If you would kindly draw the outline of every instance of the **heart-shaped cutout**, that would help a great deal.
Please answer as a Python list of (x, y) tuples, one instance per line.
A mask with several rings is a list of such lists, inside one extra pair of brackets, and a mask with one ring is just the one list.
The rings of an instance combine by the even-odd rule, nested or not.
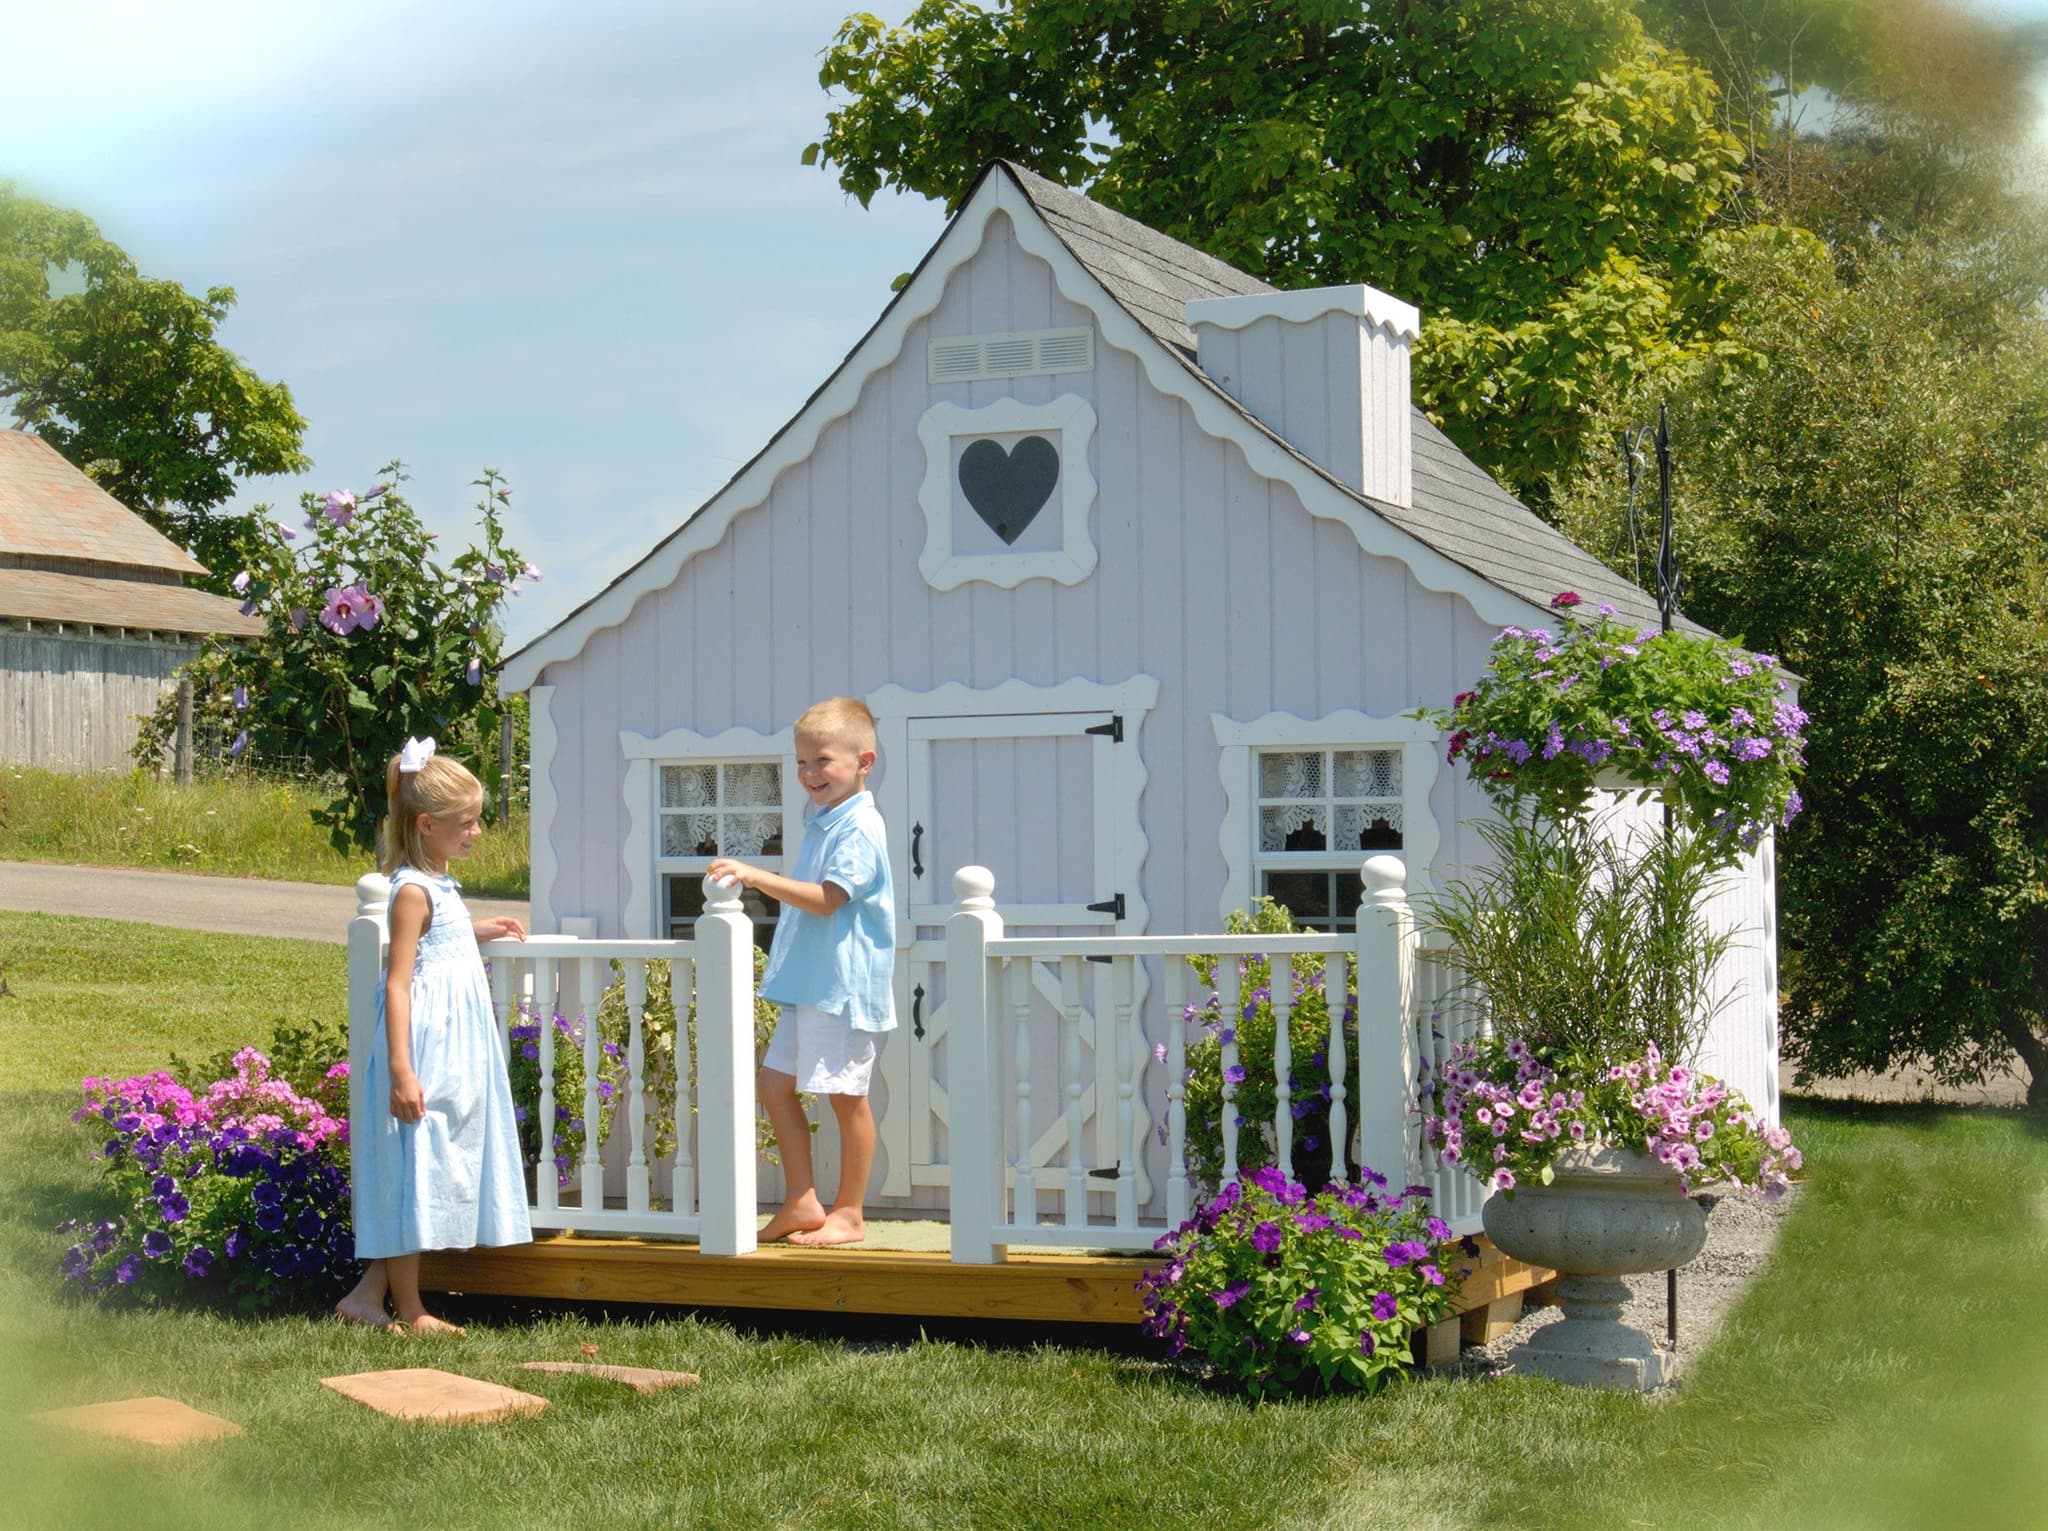
[(1006, 545), (1013, 544), (1046, 505), (1059, 478), (1059, 451), (1045, 437), (1034, 435), (1025, 437), (1008, 450), (992, 438), (973, 441), (962, 453), (958, 471), (959, 482), (971, 508)]

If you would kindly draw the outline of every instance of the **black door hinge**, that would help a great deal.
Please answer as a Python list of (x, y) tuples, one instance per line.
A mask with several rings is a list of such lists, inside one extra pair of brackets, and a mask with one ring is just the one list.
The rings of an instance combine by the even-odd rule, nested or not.
[(1126, 906), (1125, 895), (1118, 893), (1109, 900), (1089, 904), (1085, 907), (1091, 912), (1111, 913), (1115, 921), (1123, 921), (1126, 917)]
[(1113, 743), (1124, 743), (1124, 727), (1121, 715), (1114, 715), (1109, 723), (1085, 728), (1084, 733), (1088, 735), (1107, 735)]

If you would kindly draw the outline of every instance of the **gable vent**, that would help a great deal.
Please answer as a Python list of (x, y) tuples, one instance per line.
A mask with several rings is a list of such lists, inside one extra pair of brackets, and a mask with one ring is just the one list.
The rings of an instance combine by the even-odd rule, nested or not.
[(933, 383), (974, 381), (1036, 375), (1088, 372), (1093, 370), (1093, 328), (1081, 327), (949, 338), (931, 341), (928, 348), (928, 380)]

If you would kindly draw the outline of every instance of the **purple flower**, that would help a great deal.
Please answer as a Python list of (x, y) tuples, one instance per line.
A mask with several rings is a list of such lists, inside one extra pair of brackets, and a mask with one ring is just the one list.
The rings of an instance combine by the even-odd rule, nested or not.
[(472, 657), (468, 663), (465, 673), (465, 678), (468, 684), (472, 686), (480, 685), (481, 677), (481, 657)]
[(1238, 1064), (1232, 1064), (1225, 1068), (1222, 1076), (1225, 1083), (1232, 1084), (1238, 1084), (1243, 1082), (1247, 1076), (1245, 1068)]
[(325, 512), (336, 524), (344, 524), (351, 520), (355, 512), (357, 502), (354, 494), (348, 490), (338, 489), (327, 492), (324, 506)]
[(1228, 1309), (1249, 1293), (1250, 1283), (1247, 1279), (1227, 1285), (1221, 1290), (1210, 1294), (1219, 1309)]
[(232, 690), (232, 703), (235, 710), (239, 712), (247, 709), (249, 704), (246, 685), (238, 684)]
[(1283, 1235), (1279, 1226), (1271, 1222), (1262, 1222), (1254, 1229), (1251, 1239), (1252, 1246), (1261, 1253), (1268, 1254), (1275, 1252), (1281, 1244)]
[(231, 588), (237, 596), (246, 595), (252, 578), (250, 571), (245, 569), (237, 573), (231, 581)]
[(1397, 1268), (1425, 1260), (1430, 1252), (1428, 1246), (1420, 1241), (1399, 1241), (1386, 1246), (1382, 1254), (1389, 1265)]
[(1362, 1331), (1360, 1336), (1359, 1349), (1361, 1355), (1369, 1358), (1376, 1352), (1376, 1337), (1369, 1331)]
[(189, 1252), (182, 1264), (185, 1273), (196, 1279), (203, 1279), (211, 1273), (214, 1257), (210, 1250), (201, 1245)]
[(539, 582), (542, 578), (542, 572), (533, 564), (529, 562), (523, 565), (520, 572), (522, 577), (531, 582)]
[(1298, 1346), (1306, 1346), (1310, 1344), (1312, 1338), (1308, 1331), (1298, 1328), (1288, 1333), (1287, 1338), (1290, 1342)]
[(1709, 760), (1703, 763), (1702, 768), (1703, 774), (1718, 785), (1726, 785), (1730, 777), (1729, 767), (1719, 761)]
[(1553, 610), (1564, 611), (1581, 604), (1583, 598), (1576, 593), (1568, 590), (1560, 592), (1553, 597), (1549, 603)]
[(1375, 1294), (1372, 1303), (1372, 1311), (1375, 1321), (1383, 1322), (1393, 1320), (1398, 1314), (1398, 1301), (1391, 1292), (1382, 1291)]
[(297, 606), (290, 609), (287, 620), (292, 632), (302, 632), (310, 618), (309, 608)]
[(177, 1184), (174, 1178), (168, 1174), (160, 1174), (151, 1183), (151, 1194), (159, 1198), (171, 1195), (177, 1191)]
[(238, 732), (229, 747), (228, 754), (230, 758), (237, 757), (246, 750), (249, 744), (249, 735), (246, 729)]
[(174, 1224), (184, 1220), (189, 1213), (189, 1200), (181, 1193), (174, 1192), (160, 1198), (158, 1202), (159, 1209), (164, 1221), (168, 1224)]
[(1444, 1278), (1439, 1269), (1433, 1264), (1426, 1263), (1418, 1267), (1418, 1272), (1425, 1281), (1433, 1286), (1443, 1286)]
[(135, 1280), (141, 1269), (141, 1259), (131, 1254), (119, 1263), (115, 1271), (115, 1280), (122, 1284), (130, 1284)]
[(1312, 1286), (1303, 1296), (1297, 1299), (1294, 1305), (1294, 1310), (1298, 1312), (1314, 1310), (1321, 1295), (1321, 1288)]
[(143, 1253), (150, 1259), (165, 1259), (172, 1253), (173, 1243), (170, 1235), (162, 1230), (150, 1230), (143, 1238)]
[(338, 636), (345, 636), (353, 632), (361, 624), (360, 591), (356, 586), (330, 587), (326, 590), (322, 609), (319, 615), (320, 623)]
[(246, 1252), (248, 1240), (241, 1228), (236, 1228), (227, 1235), (224, 1245), (224, 1251), (227, 1258), (238, 1259)]
[(1427, 1219), (1427, 1228), (1431, 1237), (1439, 1242), (1448, 1242), (1453, 1236), (1453, 1231), (1449, 1225), (1438, 1217), (1432, 1216)]
[(274, 524), (277, 532), (281, 539), (288, 542), (295, 540), (297, 534), (285, 523), (279, 522)]

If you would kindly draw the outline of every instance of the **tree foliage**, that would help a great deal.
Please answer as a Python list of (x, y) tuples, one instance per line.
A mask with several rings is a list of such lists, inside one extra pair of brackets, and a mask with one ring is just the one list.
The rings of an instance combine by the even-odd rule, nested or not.
[(497, 775), (495, 742), (505, 705), (494, 683), (502, 647), (501, 607), (523, 581), (541, 577), (504, 539), (501, 519), (510, 494), (494, 469), (479, 478), (481, 539), (445, 562), (431, 533), (396, 488), (404, 476), (396, 462), (383, 471), (384, 481), (359, 497), (344, 490), (302, 496), (303, 527), (252, 515), (227, 521), (235, 546), (233, 586), (266, 624), (260, 639), (221, 644), (197, 661), (196, 689), (225, 700), (242, 725), (230, 750), (237, 758), (295, 763), (331, 785), (333, 798), (315, 819), (328, 825), (337, 849), (368, 848), (385, 806), (384, 765), (408, 737), (435, 736), (491, 787)]
[[(1809, 1075), (1927, 1061), (1944, 1080), (1974, 1081), (2017, 1057), (2029, 1071), (2034, 1102), (2048, 1101), (2048, 645), (2048, 329), (2031, 314), (2007, 312), (1995, 345), (1964, 346), (1941, 320), (1955, 288), (1973, 285), (1951, 246), (1918, 242), (1862, 264), (1851, 282), (1814, 240), (1802, 260), (1746, 273), (1734, 319), (1762, 361), (1708, 370), (1672, 401), (1689, 612), (1776, 654), (1805, 678), (1802, 701), (1810, 715), (1806, 814), (1788, 834), (1783, 865), (1787, 1047)], [(1600, 552), (1620, 549), (1618, 467), (1606, 466), (1567, 488), (1559, 503), (1567, 527)]]
[(20, 425), (43, 437), (114, 496), (207, 564), (219, 584), (234, 543), (228, 525), (208, 513), (229, 499), (240, 476), (304, 471), (311, 463), (300, 448), (305, 426), (284, 383), (266, 381), (219, 343), (216, 333), (235, 303), (233, 289), (217, 286), (196, 297), (171, 280), (149, 278), (85, 216), (29, 198), (0, 180), (0, 399)]
[(825, 55), (821, 83), (846, 93), (805, 158), (837, 167), (840, 183), (865, 203), (885, 185), (958, 204), (989, 159), (1006, 156), (1284, 288), (1364, 281), (1420, 305), (1426, 318), (1415, 370), (1419, 399), (1475, 457), (1523, 493), (1536, 496), (1575, 454), (1588, 402), (1660, 369), (1711, 353), (1719, 337), (1717, 302), (1702, 243), (1737, 185), (1743, 147), (1718, 124), (1715, 86), (1703, 70), (1647, 37), (1627, 0), (1479, 0), (1475, 3), (1237, 0), (1012, 0), (997, 6), (926, 0), (896, 29), (865, 13), (848, 17)]

